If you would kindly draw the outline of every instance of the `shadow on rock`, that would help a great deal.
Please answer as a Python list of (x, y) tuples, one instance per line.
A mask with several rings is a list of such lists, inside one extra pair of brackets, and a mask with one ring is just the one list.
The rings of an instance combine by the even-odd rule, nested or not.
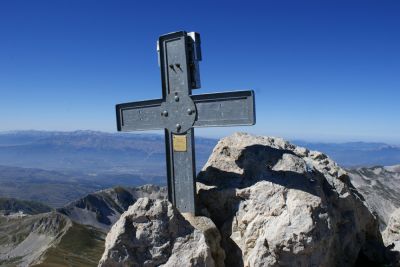
[(222, 245), (226, 253), (225, 266), (260, 266), (296, 264), (294, 266), (352, 266), (360, 262), (374, 264), (388, 263), (389, 260), (378, 229), (378, 222), (365, 205), (364, 200), (351, 183), (348, 176), (332, 161), (321, 153), (313, 153), (288, 144), (288, 150), (275, 144), (260, 144), (244, 145), (239, 136), (232, 136), (224, 139), (218, 144), (202, 172), (198, 176), (198, 201), (201, 212), (211, 218), (222, 233)]

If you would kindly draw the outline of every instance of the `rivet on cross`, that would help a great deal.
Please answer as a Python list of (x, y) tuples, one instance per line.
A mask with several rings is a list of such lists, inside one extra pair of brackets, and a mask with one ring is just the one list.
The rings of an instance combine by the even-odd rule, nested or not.
[(181, 212), (187, 212), (196, 213), (195, 197), (196, 187), (195, 181), (196, 173), (195, 162), (194, 127), (220, 126), (255, 125), (254, 91), (242, 91), (197, 95), (192, 95), (192, 89), (200, 88), (199, 63), (201, 59), (200, 44), (200, 37), (198, 33), (181, 31), (161, 36), (158, 41), (159, 55), (159, 63), (161, 68), (162, 88), (162, 99), (143, 101), (116, 105), (117, 123), (118, 131), (128, 131), (165, 129), (165, 137), (169, 201)]

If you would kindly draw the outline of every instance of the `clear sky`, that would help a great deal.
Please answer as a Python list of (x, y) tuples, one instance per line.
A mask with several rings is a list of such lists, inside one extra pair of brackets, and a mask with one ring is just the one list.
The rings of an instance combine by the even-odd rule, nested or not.
[(178, 30), (196, 31), (201, 34), (203, 58), (201, 65), (202, 88), (195, 94), (252, 88), (256, 93), (257, 125), (253, 127), (204, 129), (196, 132), (201, 135), (221, 136), (239, 130), (260, 134), (315, 141), (381, 141), (400, 144), (400, 1), (350, 1), (234, 1), (163, 1), (25, 0), (2, 0), (0, 4), (0, 130), (38, 129), (43, 130), (71, 130), (82, 129), (115, 131), (114, 104), (161, 97), (160, 75), (157, 63), (156, 42), (159, 35)]

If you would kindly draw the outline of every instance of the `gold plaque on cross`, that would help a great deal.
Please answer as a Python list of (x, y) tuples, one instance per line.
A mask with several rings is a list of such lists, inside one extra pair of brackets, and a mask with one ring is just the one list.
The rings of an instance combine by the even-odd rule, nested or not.
[(186, 152), (187, 150), (187, 136), (185, 135), (177, 135), (173, 134), (173, 150), (177, 152)]

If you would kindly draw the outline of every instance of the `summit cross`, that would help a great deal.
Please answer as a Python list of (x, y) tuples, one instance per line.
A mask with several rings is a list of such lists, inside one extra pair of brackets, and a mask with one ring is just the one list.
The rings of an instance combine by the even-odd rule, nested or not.
[(162, 91), (162, 99), (158, 99), (120, 104), (116, 105), (117, 127), (119, 131), (131, 131), (164, 129), (165, 133), (166, 160), (168, 184), (168, 199), (181, 212), (196, 213), (196, 183), (195, 152), (194, 131), (193, 127), (251, 125), (255, 125), (255, 113), (254, 92), (251, 90), (198, 95), (192, 95), (192, 89), (200, 89), (199, 62), (201, 61), (200, 34), (193, 32), (180, 31), (160, 36), (157, 44), (159, 56), (159, 64), (161, 69)]

